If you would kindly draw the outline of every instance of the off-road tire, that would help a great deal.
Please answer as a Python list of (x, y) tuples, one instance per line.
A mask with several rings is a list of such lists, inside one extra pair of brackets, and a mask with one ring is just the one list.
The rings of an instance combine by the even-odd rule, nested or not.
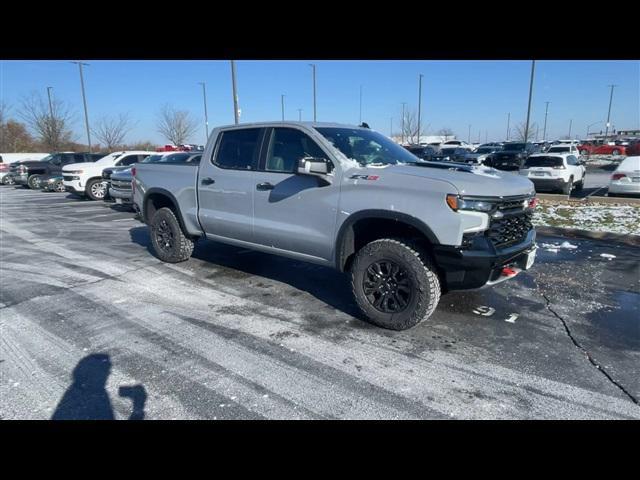
[[(187, 237), (184, 233), (177, 218), (172, 210), (167, 207), (163, 207), (155, 213), (149, 224), (149, 229), (152, 247), (154, 253), (160, 260), (170, 263), (177, 263), (185, 261), (191, 257), (194, 247), (194, 241)], [(170, 244), (162, 242), (163, 231), (165, 235), (169, 233), (171, 238)]]
[(95, 178), (88, 181), (85, 188), (85, 196), (91, 200), (96, 201), (103, 200), (106, 194), (106, 187), (104, 187), (104, 194), (101, 196), (96, 195), (92, 192), (93, 186), (99, 183), (103, 183), (102, 178)]
[[(362, 247), (357, 253), (350, 269), (352, 289), (354, 297), (359, 307), (369, 322), (383, 328), (395, 330), (403, 330), (413, 327), (431, 315), (436, 308), (441, 294), (440, 282), (433, 262), (429, 255), (413, 243), (405, 239), (388, 238), (376, 240)], [(364, 287), (364, 279), (368, 268), (377, 261), (391, 261), (404, 269), (412, 289), (411, 296), (405, 309), (396, 313), (385, 313), (374, 307), (365, 294)]]
[(37, 174), (36, 174), (29, 176), (27, 181), (28, 187), (29, 188), (33, 190), (37, 190), (40, 189), (42, 182), (42, 176)]

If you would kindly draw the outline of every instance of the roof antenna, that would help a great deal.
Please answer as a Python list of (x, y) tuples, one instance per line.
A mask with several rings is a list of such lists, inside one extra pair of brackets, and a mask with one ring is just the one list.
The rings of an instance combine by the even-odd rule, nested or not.
[(361, 122), (363, 123), (359, 126), (362, 128), (365, 128), (370, 129), (369, 125), (365, 122)]

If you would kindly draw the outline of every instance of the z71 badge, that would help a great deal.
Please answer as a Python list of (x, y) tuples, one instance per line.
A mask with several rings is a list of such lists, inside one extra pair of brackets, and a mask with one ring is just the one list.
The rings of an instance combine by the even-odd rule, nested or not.
[(375, 181), (379, 179), (379, 176), (377, 175), (365, 175), (355, 174), (351, 176), (348, 178), (353, 179), (360, 179), (364, 180)]

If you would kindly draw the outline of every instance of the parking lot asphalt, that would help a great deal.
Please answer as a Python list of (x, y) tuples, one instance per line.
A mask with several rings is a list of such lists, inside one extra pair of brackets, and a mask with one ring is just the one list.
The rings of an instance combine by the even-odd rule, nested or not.
[[(0, 186), (0, 419), (94, 418), (197, 419), (312, 418), (425, 419), (640, 418), (640, 249), (595, 241), (569, 240), (577, 249), (540, 250), (533, 269), (491, 289), (445, 294), (433, 316), (412, 329), (398, 333), (371, 326), (360, 319), (345, 275), (329, 269), (208, 241), (199, 242), (189, 262), (167, 265), (150, 255), (148, 229), (129, 212), (102, 202), (83, 201), (69, 195)], [(538, 244), (561, 244), (565, 238), (538, 237)]]

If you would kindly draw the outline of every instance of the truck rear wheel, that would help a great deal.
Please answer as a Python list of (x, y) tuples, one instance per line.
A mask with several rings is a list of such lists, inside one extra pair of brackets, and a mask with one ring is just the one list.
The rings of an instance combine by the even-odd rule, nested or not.
[(438, 303), (441, 293), (440, 283), (434, 266), (428, 255), (404, 239), (379, 239), (368, 244), (358, 251), (351, 268), (351, 280), (354, 297), (359, 307), (370, 322), (384, 328), (396, 330), (403, 330), (415, 326), (433, 313)]
[(150, 222), (150, 232), (152, 245), (154, 252), (158, 258), (165, 262), (172, 263), (176, 263), (188, 260), (193, 252), (194, 246), (194, 242), (185, 235), (173, 211), (169, 208), (163, 207), (156, 212)]

